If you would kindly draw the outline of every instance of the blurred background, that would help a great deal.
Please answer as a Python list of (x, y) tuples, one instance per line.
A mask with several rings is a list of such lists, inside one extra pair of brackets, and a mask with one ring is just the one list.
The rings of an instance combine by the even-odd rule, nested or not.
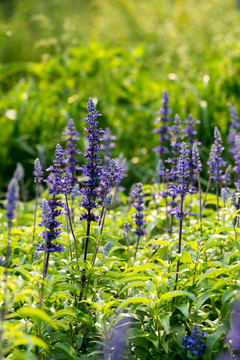
[[(128, 189), (134, 181), (151, 182), (156, 173), (157, 157), (152, 148), (158, 145), (158, 136), (152, 134), (157, 111), (161, 106), (162, 93), (165, 88), (169, 93), (172, 114), (178, 113), (182, 120), (190, 113), (202, 122), (198, 125), (199, 139), (202, 143), (201, 154), (203, 162), (207, 161), (210, 146), (213, 140), (214, 126), (218, 125), (225, 140), (230, 119), (227, 102), (231, 103), (240, 111), (239, 99), (240, 91), (240, 3), (236, 0), (113, 0), (0, 0), (0, 126), (0, 197), (4, 196), (8, 182), (19, 161), (25, 169), (25, 181), (31, 198), (33, 162), (36, 157), (40, 158), (46, 168), (52, 160), (56, 143), (64, 144), (64, 138), (61, 134), (69, 118), (73, 118), (83, 140), (84, 135), (82, 118), (86, 116), (87, 99), (91, 96), (97, 103), (97, 108), (103, 115), (100, 121), (102, 129), (108, 127), (117, 138), (113, 154), (115, 158), (122, 152), (128, 163), (129, 175), (124, 184)], [(225, 159), (229, 156), (226, 148)], [(84, 146), (81, 139), (80, 148)]]

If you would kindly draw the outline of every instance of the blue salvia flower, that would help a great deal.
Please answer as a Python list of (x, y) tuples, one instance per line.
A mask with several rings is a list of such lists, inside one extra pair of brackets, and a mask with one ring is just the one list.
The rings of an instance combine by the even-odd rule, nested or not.
[[(169, 128), (169, 130), (171, 134), (171, 142), (170, 144), (172, 148), (173, 157), (170, 159), (166, 159), (168, 160), (164, 161), (172, 164), (171, 172), (170, 173), (170, 177), (174, 183), (176, 182), (177, 178), (177, 172), (178, 156), (181, 146), (181, 140), (180, 142), (181, 136), (181, 131), (182, 133), (180, 118), (176, 113), (174, 121), (174, 125)], [(160, 169), (159, 174), (160, 176), (160, 171), (163, 172)]]
[[(54, 199), (48, 201), (44, 199), (40, 206), (42, 210), (42, 214), (41, 215), (42, 219), (39, 225), (45, 228), (42, 234), (44, 244), (38, 243), (34, 246), (38, 246), (37, 251), (56, 252), (54, 251), (61, 252), (65, 249), (59, 244), (55, 244), (51, 242), (56, 239), (61, 235), (61, 231), (60, 227), (63, 225), (56, 218), (62, 214), (62, 211), (57, 209), (59, 205), (59, 201)], [(45, 241), (47, 246), (45, 250)]]
[(234, 154), (234, 147), (236, 134), (238, 133), (238, 129), (240, 128), (240, 122), (235, 108), (232, 104), (228, 103), (227, 105), (228, 105), (230, 113), (231, 120), (230, 123), (228, 137), (229, 148), (229, 152)]
[(37, 158), (36, 160), (35, 158), (34, 165), (34, 169), (33, 173), (34, 177), (34, 182), (36, 183), (40, 183), (42, 180), (43, 173), (41, 164), (39, 158)]
[(15, 216), (16, 212), (16, 208), (19, 197), (19, 189), (17, 180), (13, 177), (8, 186), (8, 188), (6, 196), (6, 202), (4, 206), (6, 211), (5, 213), (5, 217), (10, 224), (13, 220)]
[(68, 136), (67, 141), (67, 148), (64, 152), (65, 155), (66, 153), (66, 159), (65, 161), (67, 165), (65, 168), (65, 170), (71, 173), (72, 179), (72, 183), (70, 184), (74, 185), (77, 181), (76, 175), (76, 171), (81, 169), (82, 168), (78, 165), (77, 164), (78, 161), (75, 155), (80, 154), (79, 148), (78, 150), (77, 147), (76, 141), (80, 140), (79, 133), (75, 128), (74, 120), (71, 118), (68, 122), (68, 127), (62, 134)]
[[(61, 233), (61, 229), (62, 224), (57, 220), (57, 217), (64, 213), (60, 210), (65, 206), (62, 201), (56, 199), (56, 196), (60, 194), (66, 193), (70, 190), (69, 179), (69, 175), (63, 175), (63, 169), (60, 167), (65, 163), (64, 154), (61, 145), (57, 144), (55, 152), (55, 159), (52, 164), (47, 170), (50, 174), (46, 180), (43, 180), (48, 183), (49, 187), (49, 192), (52, 196), (52, 199), (48, 200), (48, 206), (50, 210), (48, 212), (47, 209), (48, 209), (45, 202), (41, 203), (42, 213), (42, 222), (46, 221), (47, 213), (49, 217), (49, 226), (46, 226), (47, 230), (43, 232), (42, 237), (43, 235), (44, 242), (47, 241), (47, 245), (46, 252), (52, 252), (57, 251), (59, 252), (65, 250), (58, 244), (52, 244), (52, 241), (59, 237)], [(37, 243), (36, 246), (38, 246), (38, 251), (45, 251), (45, 244)], [(44, 271), (46, 276), (47, 267)], [(40, 226), (44, 226), (41, 221)]]
[(199, 173), (202, 171), (202, 164), (201, 162), (199, 153), (198, 148), (196, 143), (193, 144), (192, 153), (192, 161), (194, 168), (194, 172)]
[(116, 185), (118, 185), (123, 178), (123, 172), (121, 168), (117, 165), (116, 161), (112, 159), (110, 162), (108, 167), (104, 170), (102, 174), (100, 183), (105, 189), (109, 189)]
[(158, 133), (159, 135), (159, 139), (160, 145), (152, 149), (154, 152), (158, 152), (159, 154), (159, 158), (162, 158), (162, 155), (165, 154), (169, 153), (169, 151), (167, 147), (166, 148), (166, 144), (169, 140), (169, 128), (167, 124), (171, 121), (169, 114), (172, 112), (169, 108), (169, 98), (168, 93), (165, 89), (162, 98), (162, 106), (160, 110), (157, 112), (162, 115), (161, 116), (156, 118), (155, 123), (156, 124), (160, 123), (160, 127), (153, 130), (153, 133)]
[(107, 128), (106, 127), (105, 132), (102, 136), (102, 140), (103, 142), (101, 146), (101, 149), (105, 150), (104, 153), (104, 168), (108, 167), (111, 159), (112, 149), (116, 147), (115, 146), (114, 140), (116, 140), (116, 136), (113, 136), (109, 128)]
[(135, 218), (134, 222), (136, 226), (132, 231), (136, 233), (138, 237), (136, 247), (134, 259), (136, 258), (137, 253), (140, 239), (147, 231), (148, 230), (144, 229), (144, 224), (146, 223), (146, 219), (145, 221), (144, 218), (145, 213), (143, 212), (146, 208), (144, 205), (144, 197), (145, 193), (143, 192), (142, 185), (141, 183), (137, 183), (133, 191), (132, 190), (132, 195), (135, 199), (135, 203), (131, 205), (136, 209), (136, 214), (131, 217)]
[(24, 170), (23, 166), (19, 163), (18, 162), (17, 167), (14, 173), (13, 177), (18, 181), (21, 181), (19, 180), (23, 179), (24, 175)]
[(221, 198), (224, 204), (225, 204), (228, 198), (228, 192), (226, 188), (222, 188), (221, 191)]
[(144, 219), (144, 212), (143, 212), (146, 208), (144, 205), (144, 200), (143, 200), (145, 193), (143, 192), (142, 185), (141, 183), (137, 183), (133, 191), (132, 190), (132, 195), (135, 199), (135, 204), (132, 204), (132, 208), (133, 206), (136, 210), (136, 214), (131, 217), (135, 218), (134, 222), (136, 226), (135, 230), (134, 228), (133, 230), (136, 234), (140, 236), (144, 235), (147, 231), (143, 229), (144, 225), (146, 222)]
[(188, 118), (184, 120), (185, 125), (186, 123), (186, 127), (183, 131), (183, 136), (187, 138), (187, 140), (186, 138), (189, 148), (189, 165), (188, 163), (189, 169), (189, 180), (192, 185), (195, 181), (194, 173), (194, 166), (192, 156), (193, 146), (195, 142), (197, 146), (202, 144), (197, 140), (195, 138), (196, 133), (197, 135), (197, 131), (195, 129), (195, 125), (200, 123), (200, 121), (192, 117), (192, 114), (189, 114)]
[(220, 177), (222, 185), (226, 188), (228, 188), (230, 186), (231, 182), (231, 165), (229, 165), (225, 171), (225, 173)]
[(206, 163), (210, 166), (208, 171), (212, 179), (213, 179), (218, 182), (221, 180), (222, 170), (221, 168), (226, 165), (226, 162), (222, 159), (221, 155), (224, 148), (222, 145), (222, 142), (220, 133), (217, 127), (215, 127), (214, 134), (214, 136), (215, 140), (210, 152), (209, 161)]
[(109, 195), (104, 199), (103, 203), (103, 207), (107, 209), (109, 209), (111, 206), (113, 197), (111, 193), (110, 195)]
[(195, 359), (200, 359), (200, 356), (204, 354), (205, 352), (206, 345), (205, 344), (205, 339), (204, 339), (208, 334), (205, 332), (201, 332), (201, 331), (198, 325), (195, 324), (193, 327), (191, 334), (189, 337), (183, 337), (184, 342), (185, 342), (183, 346), (182, 347), (189, 350), (190, 351), (192, 356), (194, 356)]
[(96, 110), (92, 99), (90, 97), (89, 99), (87, 108), (88, 112), (87, 118), (84, 118), (88, 125), (84, 128), (87, 132), (87, 136), (85, 140), (88, 140), (88, 144), (85, 150), (84, 155), (88, 161), (87, 165), (82, 165), (83, 176), (89, 179), (85, 182), (85, 186), (80, 190), (80, 194), (85, 195), (82, 201), (79, 205), (86, 209), (86, 212), (80, 216), (80, 220), (86, 219), (88, 222), (95, 221), (99, 221), (99, 218), (91, 211), (99, 207), (95, 201), (100, 197), (97, 190), (103, 171), (101, 164), (102, 162), (100, 158), (97, 154), (100, 149), (99, 143), (102, 139), (100, 134), (104, 132), (101, 128), (97, 129), (98, 123), (97, 117), (102, 115)]
[(181, 146), (180, 155), (178, 160), (178, 164), (176, 172), (176, 174), (178, 178), (177, 184), (173, 184), (171, 188), (170, 189), (170, 193), (175, 193), (184, 196), (188, 193), (194, 193), (195, 191), (194, 187), (189, 187), (189, 166), (188, 168), (189, 160), (189, 151), (187, 146), (185, 142), (182, 142)]
[(75, 200), (79, 194), (79, 184), (77, 183), (73, 188), (70, 194), (70, 198), (71, 200)]

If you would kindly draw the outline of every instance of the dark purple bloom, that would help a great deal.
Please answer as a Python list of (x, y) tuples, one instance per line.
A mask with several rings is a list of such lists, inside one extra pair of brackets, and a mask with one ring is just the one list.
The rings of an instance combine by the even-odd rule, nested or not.
[(62, 225), (56, 218), (62, 214), (62, 211), (57, 208), (59, 207), (63, 207), (62, 201), (56, 200), (54, 196), (52, 200), (43, 200), (40, 206), (42, 210), (42, 216), (41, 214), (42, 219), (41, 223), (38, 225), (44, 227), (44, 230), (42, 234), (43, 239), (44, 243), (42, 244), (39, 242), (34, 246), (38, 246), (37, 251), (45, 251), (45, 243), (47, 243), (46, 251), (51, 252), (57, 251), (60, 252), (65, 250), (60, 244), (53, 244), (52, 241), (56, 239), (60, 236), (61, 232), (60, 228)]
[(221, 174), (220, 180), (221, 178), (221, 182), (224, 186), (224, 187), (228, 188), (230, 186), (231, 182), (231, 165), (229, 165), (225, 171), (225, 172), (222, 176)]
[(137, 183), (131, 195), (135, 198), (135, 204), (132, 204), (132, 205), (136, 210), (136, 214), (132, 216), (135, 220), (134, 222), (136, 226), (137, 227), (131, 231), (134, 231), (137, 235), (141, 236), (144, 235), (147, 231), (143, 229), (143, 227), (146, 222), (144, 219), (144, 212), (143, 212), (146, 208), (144, 205), (144, 200), (143, 200), (145, 193), (143, 192), (142, 185), (141, 183)]
[(116, 161), (112, 159), (110, 162), (108, 167), (104, 170), (102, 174), (100, 183), (104, 188), (109, 189), (116, 185), (118, 185), (123, 177), (123, 172), (121, 168), (117, 165)]
[(192, 216), (196, 215), (190, 212), (192, 211), (190, 210), (187, 212), (182, 211), (182, 213), (177, 207), (175, 208), (171, 210), (170, 209), (170, 214), (176, 216), (176, 218), (181, 220), (185, 218), (187, 215)]
[(71, 200), (75, 200), (79, 194), (79, 184), (77, 183), (73, 188), (70, 194), (70, 198)]
[(209, 159), (207, 163), (209, 165), (209, 169), (208, 172), (212, 179), (213, 179), (218, 182), (221, 180), (222, 170), (221, 168), (226, 165), (226, 163), (221, 157), (222, 152), (224, 149), (223, 145), (222, 147), (222, 142), (220, 133), (217, 127), (215, 127), (214, 134), (214, 139), (215, 137), (214, 143), (211, 148)]
[(101, 146), (101, 149), (105, 150), (104, 153), (104, 168), (108, 167), (111, 159), (111, 150), (115, 147), (115, 143), (112, 141), (116, 140), (116, 136), (113, 136), (109, 128), (106, 128), (105, 132), (102, 136), (102, 140), (103, 142)]
[(189, 114), (188, 118), (184, 120), (185, 125), (186, 123), (186, 127), (183, 131), (183, 136), (187, 138), (187, 142), (189, 147), (189, 180), (192, 185), (195, 181), (194, 172), (195, 174), (193, 160), (192, 154), (194, 142), (197, 145), (202, 145), (200, 144), (202, 143), (195, 139), (195, 134), (196, 136), (197, 132), (195, 129), (195, 124), (199, 124), (200, 122), (199, 120), (195, 119), (193, 119), (192, 114)]
[(202, 355), (203, 355), (205, 351), (205, 339), (202, 338), (205, 338), (208, 334), (205, 332), (201, 332), (200, 328), (195, 324), (193, 327), (191, 334), (189, 337), (183, 337), (183, 339), (185, 343), (182, 347), (187, 349), (192, 353), (191, 355), (195, 356), (195, 359), (199, 359), (201, 354)]
[(102, 115), (96, 110), (92, 99), (90, 97), (89, 99), (87, 108), (88, 112), (87, 118), (83, 118), (87, 123), (87, 127), (83, 128), (87, 131), (87, 136), (85, 140), (88, 140), (88, 144), (85, 150), (84, 156), (88, 161), (87, 165), (82, 165), (83, 176), (87, 178), (87, 180), (84, 187), (80, 190), (80, 194), (84, 196), (82, 201), (79, 205), (86, 209), (86, 213), (80, 216), (80, 220), (87, 219), (88, 222), (95, 221), (99, 221), (99, 218), (92, 213), (92, 210), (99, 207), (95, 200), (99, 198), (99, 194), (97, 190), (103, 171), (101, 164), (102, 162), (100, 158), (97, 154), (100, 149), (100, 145), (99, 143), (102, 139), (100, 134), (105, 132), (103, 130), (97, 128), (98, 124), (97, 117)]
[(65, 162), (67, 165), (65, 168), (65, 170), (71, 173), (72, 179), (72, 185), (74, 185), (77, 181), (76, 175), (76, 171), (81, 169), (81, 167), (77, 165), (78, 159), (77, 161), (76, 155), (81, 153), (80, 152), (78, 148), (77, 150), (77, 146), (76, 142), (80, 139), (78, 135), (79, 135), (79, 133), (75, 128), (74, 120), (70, 119), (68, 122), (68, 128), (62, 134), (68, 136), (67, 141), (67, 149), (63, 152), (66, 154), (66, 158)]
[(176, 184), (173, 184), (171, 188), (170, 187), (169, 192), (171, 195), (173, 194), (185, 196), (188, 193), (192, 193), (196, 192), (194, 188), (191, 188), (187, 185), (189, 185), (189, 153), (188, 148), (185, 142), (182, 142), (181, 146), (180, 155), (178, 161), (178, 163), (176, 173), (177, 179), (178, 179)]
[(199, 153), (198, 148), (196, 143), (193, 144), (192, 153), (192, 161), (194, 168), (194, 172), (199, 172), (199, 174), (202, 170), (202, 164), (201, 162)]
[[(177, 180), (177, 171), (178, 157), (181, 146), (181, 140), (180, 142), (181, 136), (181, 132), (182, 132), (180, 119), (178, 115), (175, 115), (174, 125), (173, 126), (169, 128), (169, 130), (171, 134), (171, 142), (170, 144), (172, 148), (173, 157), (166, 160), (166, 162), (171, 163), (172, 165), (170, 176), (171, 180), (175, 183)], [(159, 174), (163, 175), (162, 170), (161, 171), (160, 169)]]
[(19, 180), (23, 179), (24, 175), (24, 170), (23, 166), (19, 163), (18, 162), (17, 167), (14, 173), (13, 177), (18, 181), (21, 181)]
[(159, 154), (159, 158), (163, 157), (160, 155), (169, 153), (169, 151), (167, 147), (166, 146), (166, 142), (170, 141), (169, 140), (169, 128), (167, 124), (171, 121), (169, 115), (171, 111), (168, 104), (169, 103), (169, 99), (168, 92), (164, 90), (162, 98), (162, 108), (157, 112), (161, 114), (161, 116), (156, 118), (155, 123), (156, 124), (160, 123), (161, 124), (159, 128), (154, 129), (153, 133), (158, 133), (159, 135), (159, 139), (160, 145), (154, 148), (153, 149), (154, 152), (158, 152)]
[(234, 147), (236, 134), (238, 133), (240, 127), (240, 123), (235, 107), (229, 103), (227, 104), (228, 106), (230, 111), (230, 115), (231, 119), (229, 129), (228, 138), (228, 142), (230, 147), (229, 152), (234, 154)]
[(37, 158), (34, 162), (34, 169), (33, 173), (34, 177), (34, 182), (36, 183), (40, 183), (42, 181), (42, 177), (43, 173), (41, 164), (39, 159)]
[(8, 188), (6, 196), (6, 202), (4, 206), (6, 211), (5, 214), (5, 216), (8, 222), (12, 222), (15, 216), (17, 203), (19, 198), (19, 189), (17, 180), (13, 177), (8, 186)]

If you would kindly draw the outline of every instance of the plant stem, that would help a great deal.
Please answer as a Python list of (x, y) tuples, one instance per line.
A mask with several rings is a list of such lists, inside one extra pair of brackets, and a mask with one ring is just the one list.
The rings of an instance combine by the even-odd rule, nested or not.
[[(178, 251), (177, 252), (179, 256), (181, 252), (181, 247), (182, 233), (182, 229), (183, 219), (184, 218), (180, 217), (179, 222), (179, 234), (178, 247)], [(177, 287), (177, 285), (179, 274), (180, 260), (178, 257), (177, 263), (176, 274), (174, 290), (175, 291)], [(184, 213), (183, 212), (183, 207), (184, 197), (185, 196), (181, 195), (180, 202), (180, 214)], [(175, 302), (175, 298), (173, 298), (172, 306), (172, 310)]]
[(68, 216), (69, 222), (70, 227), (72, 235), (74, 239), (75, 249), (77, 262), (79, 259), (78, 257), (77, 244), (75, 236), (72, 225), (71, 217), (68, 203), (67, 195), (65, 195), (65, 199), (66, 203)]
[(33, 235), (33, 239), (32, 241), (34, 245), (35, 236), (36, 224), (36, 215), (37, 211), (38, 195), (38, 189), (39, 185), (37, 182), (36, 187), (35, 203), (34, 216), (34, 220)]
[(219, 220), (219, 181), (217, 181), (216, 184), (216, 188), (217, 202), (217, 212), (218, 222)]
[(208, 194), (211, 182), (211, 176), (209, 176), (209, 178), (208, 182), (207, 187), (204, 198), (202, 205), (202, 209), (204, 207), (207, 195)]
[(200, 173), (198, 173), (198, 183), (199, 199), (199, 210), (200, 226), (200, 232), (202, 236), (202, 211), (201, 196), (201, 188)]
[(3, 354), (2, 342), (3, 330), (3, 325), (6, 313), (7, 313), (7, 284), (8, 270), (10, 254), (11, 231), (12, 223), (10, 220), (8, 223), (8, 237), (7, 244), (5, 261), (4, 282), (4, 286), (3, 295), (4, 297), (2, 306), (1, 310), (0, 327), (0, 359), (4, 359)]
[(138, 237), (136, 247), (134, 258), (135, 261), (136, 257), (138, 249), (140, 239), (141, 235), (138, 234)]

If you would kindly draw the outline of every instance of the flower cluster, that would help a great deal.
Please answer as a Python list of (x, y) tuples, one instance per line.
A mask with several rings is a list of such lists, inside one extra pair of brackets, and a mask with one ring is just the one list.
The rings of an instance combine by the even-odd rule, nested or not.
[[(173, 157), (166, 160), (165, 162), (172, 163), (172, 167), (171, 169), (170, 176), (171, 180), (175, 183), (177, 180), (177, 171), (178, 157), (179, 151), (181, 147), (181, 140), (180, 142), (181, 136), (181, 131), (182, 133), (180, 119), (178, 115), (176, 115), (175, 114), (174, 125), (169, 128), (171, 135), (171, 142), (170, 144), (172, 148)], [(163, 175), (163, 169), (161, 169), (161, 164), (159, 164), (160, 168), (158, 173)]]
[(17, 181), (21, 181), (19, 180), (23, 179), (24, 175), (24, 170), (23, 166), (19, 163), (18, 163), (15, 171), (13, 176)]
[(86, 213), (85, 213), (80, 216), (80, 220), (87, 219), (88, 222), (95, 221), (99, 221), (99, 218), (92, 213), (92, 210), (99, 207), (95, 201), (99, 196), (97, 189), (99, 185), (99, 182), (103, 173), (103, 170), (101, 164), (101, 160), (97, 153), (100, 149), (99, 143), (102, 139), (100, 134), (104, 132), (103, 130), (97, 128), (98, 124), (97, 117), (102, 115), (96, 110), (92, 99), (90, 97), (87, 108), (88, 112), (87, 118), (84, 118), (88, 125), (84, 128), (87, 132), (87, 137), (84, 139), (89, 141), (85, 151), (84, 155), (88, 161), (87, 165), (82, 165), (83, 176), (88, 179), (85, 183), (86, 187), (80, 188), (80, 194), (83, 195), (82, 201), (79, 205), (86, 209)]
[(192, 163), (194, 168), (194, 172), (196, 173), (198, 172), (199, 174), (202, 170), (202, 164), (201, 162), (199, 153), (198, 148), (196, 143), (194, 143), (192, 149)]
[(38, 225), (44, 227), (44, 231), (43, 231), (42, 235), (44, 242), (44, 244), (39, 243), (34, 245), (38, 246), (37, 251), (44, 251), (45, 249), (45, 243), (46, 245), (46, 251), (49, 252), (56, 252), (54, 251), (60, 252), (64, 251), (64, 248), (59, 244), (54, 244), (51, 242), (60, 236), (61, 230), (60, 231), (61, 223), (55, 218), (63, 213), (61, 211), (56, 209), (59, 204), (57, 200), (50, 200), (48, 201), (44, 199), (41, 204), (40, 206), (42, 210), (42, 214), (41, 215), (42, 219), (40, 224)]
[(79, 133), (75, 128), (74, 120), (71, 118), (68, 122), (68, 126), (67, 128), (62, 134), (68, 136), (67, 141), (67, 148), (64, 152), (66, 155), (66, 159), (65, 161), (67, 165), (65, 168), (65, 170), (71, 173), (72, 181), (72, 185), (74, 185), (77, 181), (76, 175), (76, 171), (81, 169), (81, 167), (77, 165), (78, 160), (77, 162), (76, 155), (81, 153), (80, 152), (77, 148), (77, 146), (76, 142), (80, 139), (78, 135), (79, 135)]
[(109, 189), (118, 184), (119, 184), (123, 177), (123, 172), (121, 168), (117, 165), (116, 161), (112, 159), (109, 164), (109, 165), (106, 169), (102, 174), (100, 183), (105, 189)]
[(169, 128), (167, 124), (167, 123), (171, 121), (169, 115), (171, 111), (168, 104), (169, 102), (169, 98), (168, 93), (166, 90), (163, 92), (162, 101), (162, 106), (160, 110), (157, 112), (161, 114), (161, 116), (156, 118), (155, 123), (156, 124), (161, 123), (160, 127), (153, 130), (153, 133), (158, 133), (159, 135), (159, 139), (160, 145), (154, 148), (153, 149), (154, 152), (158, 152), (159, 154), (159, 159), (162, 156), (160, 155), (169, 153), (168, 149), (165, 145), (166, 143), (169, 139)]
[(6, 211), (5, 214), (5, 216), (8, 222), (12, 222), (13, 218), (14, 220), (16, 208), (19, 197), (19, 189), (17, 180), (13, 177), (8, 186), (8, 190), (6, 196), (6, 202), (4, 206)]
[(141, 183), (137, 183), (131, 194), (135, 199), (136, 204), (132, 204), (132, 205), (136, 210), (136, 214), (132, 216), (135, 220), (134, 222), (136, 226), (136, 228), (132, 230), (139, 236), (140, 236), (144, 235), (147, 231), (143, 229), (143, 227), (146, 222), (144, 219), (144, 215), (146, 215), (142, 212), (147, 208), (144, 206), (144, 200), (143, 200), (145, 193), (143, 192), (142, 185)]
[(204, 354), (205, 350), (205, 341), (203, 341), (203, 337), (204, 339), (208, 334), (205, 332), (201, 332), (200, 328), (195, 324), (193, 327), (190, 337), (183, 337), (183, 339), (185, 343), (182, 347), (188, 349), (191, 355), (195, 356), (195, 359), (199, 359), (199, 356)]
[(104, 153), (104, 168), (108, 167), (111, 159), (111, 150), (115, 147), (115, 143), (112, 141), (116, 140), (116, 136), (113, 136), (109, 128), (107, 128), (106, 127), (105, 132), (102, 137), (102, 140), (103, 142), (101, 146), (101, 149), (105, 150)]
[(180, 155), (178, 161), (178, 163), (176, 173), (178, 180), (176, 184), (173, 184), (169, 191), (170, 194), (175, 194), (175, 195), (179, 194), (183, 196), (184, 196), (188, 193), (192, 193), (196, 192), (194, 188), (191, 188), (187, 185), (189, 185), (189, 166), (188, 168), (189, 160), (189, 153), (188, 148), (185, 142), (182, 142), (180, 151)]
[(194, 176), (195, 172), (195, 169), (193, 161), (193, 146), (194, 144), (198, 145), (202, 145), (201, 144), (198, 140), (194, 139), (194, 138), (197, 133), (197, 132), (194, 127), (195, 127), (195, 124), (199, 124), (200, 122), (199, 120), (195, 119), (193, 119), (192, 114), (189, 114), (188, 118), (184, 120), (185, 125), (186, 123), (186, 127), (183, 131), (183, 136), (187, 138), (187, 142), (189, 146), (189, 164), (188, 162), (189, 170), (189, 180), (191, 184), (193, 184), (195, 180)]
[(42, 177), (43, 173), (41, 164), (39, 159), (37, 158), (34, 162), (34, 169), (33, 173), (34, 177), (34, 182), (36, 183), (40, 183), (42, 181)]
[(226, 163), (221, 157), (222, 152), (224, 149), (223, 145), (222, 147), (222, 142), (220, 133), (217, 127), (215, 127), (214, 134), (214, 139), (215, 137), (214, 143), (211, 148), (209, 159), (207, 163), (209, 166), (208, 172), (212, 179), (213, 179), (218, 182), (221, 180), (222, 170), (221, 168), (226, 165)]
[(228, 105), (230, 113), (231, 120), (230, 123), (228, 137), (228, 142), (230, 147), (229, 150), (230, 153), (234, 153), (234, 147), (236, 134), (238, 133), (240, 126), (240, 122), (235, 108), (232, 104), (228, 103), (227, 105)]

